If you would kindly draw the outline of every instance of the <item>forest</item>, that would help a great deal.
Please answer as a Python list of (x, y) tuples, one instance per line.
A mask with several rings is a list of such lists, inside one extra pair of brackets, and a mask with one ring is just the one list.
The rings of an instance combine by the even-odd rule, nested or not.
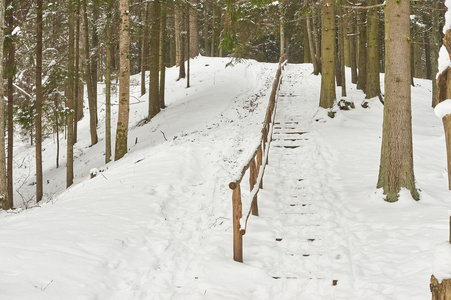
[(0, 256), (5, 258), (5, 271), (0, 271), (0, 294), (10, 299), (358, 299), (417, 299), (446, 297), (451, 291), (451, 226), (446, 212), (451, 185), (451, 77), (447, 76), (451, 63), (451, 19), (448, 15), (449, 0), (117, 0), (0, 0), (0, 47), (0, 75), (4, 80), (0, 88), (0, 211)]

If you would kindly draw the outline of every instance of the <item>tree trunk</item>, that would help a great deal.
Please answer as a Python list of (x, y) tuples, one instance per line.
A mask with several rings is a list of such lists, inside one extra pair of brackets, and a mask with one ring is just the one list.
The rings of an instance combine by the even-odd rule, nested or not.
[(73, 128), (74, 145), (77, 141), (78, 123), (79, 118), (78, 116), (79, 110), (78, 108), (79, 102), (78, 100), (80, 96), (79, 94), (80, 90), (78, 86), (80, 83), (80, 40), (80, 6), (78, 1), (77, 3), (76, 24), (75, 47), (75, 83), (76, 83), (74, 91), (74, 130)]
[(69, 29), (68, 72), (68, 76), (67, 83), (68, 81), (67, 94), (67, 100), (66, 107), (69, 111), (66, 118), (67, 126), (67, 157), (66, 180), (66, 187), (72, 186), (74, 177), (73, 164), (73, 124), (74, 120), (72, 111), (74, 106), (74, 98), (75, 78), (74, 74), (75, 64), (75, 55), (74, 51), (75, 41), (75, 29), (74, 31), (75, 23), (75, 17), (76, 9), (74, 3), (69, 2)]
[(159, 65), (160, 69), (159, 100), (159, 104), (161, 109), (165, 109), (165, 81), (166, 59), (166, 44), (167, 30), (166, 26), (167, 12), (166, 8), (167, 4), (164, 0), (161, 7), (160, 31), (160, 54), (159, 52), (160, 58)]
[[(93, 91), (92, 93), (93, 97), (95, 125), (97, 126), (98, 122), (97, 105), (97, 93), (98, 71), (99, 48), (98, 37), (95, 23), (99, 17), (98, 5), (92, 5), (93, 17), (92, 15), (94, 21), (92, 33), (92, 46), (93, 52), (90, 58), (90, 62), (91, 68), (90, 66), (92, 86)], [(97, 132), (96, 134), (96, 144), (97, 142)]]
[[(362, 9), (358, 11), (359, 40), (359, 44), (358, 69), (358, 76), (357, 89), (360, 89), (366, 92), (367, 76), (367, 51), (366, 47), (367, 41), (366, 34), (367, 36), (367, 29), (366, 31), (367, 26), (366, 22), (367, 18), (367, 11)], [(366, 5), (366, 0), (362, 1), (362, 5)]]
[[(192, 52), (191, 51), (190, 46), (191, 46), (190, 41), (190, 34), (191, 36), (190, 30), (190, 26), (189, 21), (190, 23), (189, 14), (189, 6), (187, 7), (186, 18), (186, 36), (187, 40), (186, 43), (187, 49), (186, 53), (188, 54)], [(188, 55), (186, 56), (187, 62), (187, 72), (186, 76), (187, 80), (187, 88), (191, 87), (190, 86), (190, 55)]]
[[(3, 85), (0, 85), (0, 149), (0, 174), (6, 174), (6, 164), (5, 141), (5, 119), (4, 121), (5, 113), (5, 103)], [(3, 175), (0, 178), (0, 203), (3, 209), (10, 209), (9, 203), (10, 203), (7, 197), (7, 177)], [(0, 25), (2, 29), (4, 27), (5, 19), (5, 13), (4, 0), (0, 0)], [(0, 52), (0, 62), (3, 62), (3, 54), (4, 34), (3, 30), (0, 30), (0, 49), (3, 49)], [(0, 63), (0, 78), (3, 78), (3, 63)]]
[[(378, 8), (373, 8), (368, 10), (367, 29), (367, 69), (366, 92), (366, 98), (368, 99), (380, 96), (380, 67), (379, 46), (380, 48), (379, 39), (379, 17)], [(368, 5), (372, 6), (373, 5), (379, 4), (379, 0), (369, 0)]]
[(321, 53), (322, 53), (321, 80), (320, 107), (325, 108), (332, 108), (333, 105), (336, 98), (335, 85), (335, 0), (322, 0), (322, 13), (323, 17), (322, 22), (322, 37), (321, 44), (322, 48)]
[[(8, 209), (13, 207), (13, 200), (14, 196), (13, 187), (14, 184), (13, 179), (13, 151), (14, 129), (13, 118), (14, 96), (14, 89), (13, 84), (15, 64), (15, 43), (11, 38), (8, 50), (7, 71), (8, 103), (8, 134), (8, 140), (7, 171), (7, 200), (5, 208)], [(8, 34), (12, 33), (14, 26), (14, 9), (9, 9), (7, 12)], [(9, 0), (6, 4), (9, 6), (15, 7), (14, 6), (13, 0)]]
[(37, 0), (37, 13), (36, 32), (37, 36), (36, 51), (36, 97), (35, 110), (36, 108), (35, 123), (36, 128), (35, 130), (35, 134), (36, 164), (36, 202), (38, 202), (42, 199), (43, 193), (43, 182), (42, 159), (42, 104), (43, 106), (42, 95), (42, 26), (43, 0)]
[(344, 12), (342, 7), (341, 4), (338, 4), (338, 10), (339, 8), (338, 14), (339, 18), (338, 23), (338, 49), (339, 67), (341, 75), (341, 81), (342, 97), (346, 97), (347, 96), (346, 89), (346, 83), (345, 62), (345, 57), (344, 36)]
[(179, 67), (181, 62), (181, 31), (182, 31), (181, 27), (183, 22), (182, 17), (183, 19), (183, 14), (179, 8), (175, 8), (175, 19), (174, 24), (175, 38), (176, 58), (176, 66)]
[(432, 293), (432, 300), (447, 300), (451, 299), (451, 279), (445, 279), (440, 284), (433, 274), (431, 277), (430, 289)]
[(90, 62), (91, 60), (90, 56), (89, 31), (88, 17), (87, 8), (87, 0), (83, 0), (84, 34), (85, 51), (86, 55), (85, 68), (85, 77), (87, 85), (88, 97), (90, 120), (91, 145), (95, 145), (98, 141), (96, 129), (96, 108), (95, 101), (96, 103), (96, 98), (94, 94), (95, 91), (93, 85), (96, 84), (93, 80), (92, 72), (91, 68), (92, 66)]
[(382, 143), (379, 177), (377, 187), (382, 188), (388, 202), (394, 202), (398, 200), (399, 192), (402, 187), (407, 188), (415, 200), (419, 200), (419, 195), (416, 189), (413, 166), (413, 157), (411, 111), (410, 68), (410, 58), (405, 55), (410, 53), (410, 0), (387, 0), (385, 11), (385, 42), (386, 49), (385, 88), (385, 96)]
[(184, 23), (185, 18), (185, 14), (182, 12), (180, 12), (180, 20), (181, 18), (180, 27), (181, 29), (179, 33), (180, 33), (180, 56), (179, 75), (179, 80), (186, 77), (185, 66), (184, 62), (186, 54), (185, 55), (186, 35), (186, 31), (184, 31), (185, 21)]
[(129, 114), (130, 74), (130, 62), (129, 58), (130, 56), (129, 7), (128, 0), (119, 0), (120, 16), (120, 34), (119, 38), (120, 46), (120, 52), (119, 97), (119, 107), (115, 149), (115, 160), (119, 160), (121, 158), (128, 152), (127, 140), (128, 136)]
[(147, 56), (148, 50), (148, 46), (147, 48), (148, 42), (150, 23), (150, 11), (149, 7), (150, 3), (148, 1), (145, 5), (145, 19), (143, 29), (143, 34), (141, 48), (141, 96), (145, 94), (146, 92), (145, 74), (146, 72), (148, 61), (148, 54)]
[(112, 157), (111, 148), (111, 59), (112, 55), (111, 50), (112, 28), (111, 24), (112, 18), (112, 4), (113, 0), (108, 0), (107, 5), (107, 13), (106, 36), (106, 55), (105, 86), (106, 84), (105, 103), (106, 108), (105, 117), (105, 163), (109, 163)]
[(203, 26), (204, 44), (204, 55), (206, 56), (210, 56), (209, 50), (209, 39), (208, 41), (209, 36), (208, 11), (208, 3), (206, 2), (202, 5), (204, 5), (203, 10)]
[(197, 8), (198, 0), (190, 0), (191, 6), (189, 9), (189, 28), (190, 34), (189, 39), (190, 43), (189, 48), (190, 58), (193, 58), (199, 55), (199, 42), (198, 21), (198, 15)]
[(150, 63), (149, 86), (149, 97), (148, 118), (149, 122), (160, 110), (159, 77), (159, 64), (160, 60), (159, 56), (160, 46), (160, 18), (161, 8), (160, 1), (153, 1), (150, 8), (151, 10), (151, 27), (150, 50)]
[[(320, 70), (319, 72), (318, 58), (316, 55), (315, 50), (315, 46), (313, 41), (312, 30), (310, 22), (310, 18), (306, 18), (306, 24), (308, 36), (308, 40), (309, 48), (311, 59), (313, 66), (313, 72), (315, 75), (319, 75)], [(305, 6), (309, 5), (309, 1), (308, 0), (304, 0), (304, 4)]]
[(313, 28), (312, 29), (313, 33), (313, 37), (315, 44), (315, 55), (317, 67), (317, 73), (314, 72), (315, 75), (317, 75), (321, 72), (322, 68), (322, 54), (321, 52), (322, 48), (322, 44), (320, 47), (320, 40), (317, 23), (317, 18), (313, 16), (312, 21)]
[(215, 37), (215, 31), (216, 23), (215, 25), (216, 19), (215, 21), (216, 15), (216, 7), (213, 6), (212, 12), (213, 11), (212, 22), (212, 26), (211, 43), (211, 47), (210, 54), (213, 58), (214, 57), (216, 56)]
[[(432, 55), (431, 63), (432, 75), (432, 107), (435, 107), (438, 103), (438, 93), (436, 75), (438, 72), (438, 56), (440, 48), (440, 44), (439, 21), (439, 13), (437, 9), (433, 9), (431, 13), (432, 13), (432, 22), (431, 39), (432, 45), (431, 49)], [(433, 1), (433, 8), (439, 8), (439, 1)]]
[(355, 12), (351, 12), (348, 20), (350, 24), (350, 32), (347, 33), (351, 36), (349, 36), (350, 59), (351, 73), (351, 81), (353, 84), (357, 84), (358, 80), (357, 63), (357, 29), (356, 14)]

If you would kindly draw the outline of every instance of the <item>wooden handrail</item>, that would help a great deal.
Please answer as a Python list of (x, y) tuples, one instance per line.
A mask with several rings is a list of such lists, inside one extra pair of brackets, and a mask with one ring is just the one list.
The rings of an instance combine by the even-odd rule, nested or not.
[[(229, 183), (229, 188), (233, 190), (232, 196), (233, 210), (233, 259), (238, 262), (243, 262), (242, 236), (246, 233), (247, 223), (251, 213), (258, 217), (258, 212), (257, 195), (260, 189), (263, 188), (263, 179), (265, 168), (268, 163), (268, 158), (270, 145), (272, 138), (276, 108), (276, 100), (282, 79), (282, 71), (286, 63), (286, 54), (279, 59), (279, 64), (273, 84), (265, 117), (261, 133), (260, 144), (255, 150), (247, 164), (242, 169), (236, 179)], [(251, 202), (250, 208), (244, 220), (242, 218), (243, 212), (242, 212), (241, 189), (240, 184), (245, 174), (250, 169), (249, 181)]]

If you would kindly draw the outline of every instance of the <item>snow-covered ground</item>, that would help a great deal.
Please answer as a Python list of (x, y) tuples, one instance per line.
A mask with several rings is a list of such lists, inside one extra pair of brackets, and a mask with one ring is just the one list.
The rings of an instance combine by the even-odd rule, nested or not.
[[(376, 187), (380, 154), (383, 105), (376, 99), (370, 99), (368, 108), (363, 108), (364, 94), (348, 81), (348, 100), (355, 102), (357, 108), (347, 111), (339, 111), (334, 119), (327, 118), (327, 112), (318, 109), (320, 78), (311, 74), (312, 65), (288, 65), (280, 94), (291, 95), (287, 101), (279, 103), (279, 118), (298, 118), (305, 132), (297, 152), (288, 155), (274, 143), (259, 205), (260, 217), (251, 217), (244, 241), (244, 264), (232, 261), (231, 191), (227, 184), (240, 170), (257, 145), (269, 95), (277, 65), (247, 61), (225, 68), (230, 59), (201, 57), (192, 61), (191, 87), (187, 89), (185, 80), (176, 81), (178, 70), (172, 68), (167, 71), (167, 107), (148, 124), (140, 122), (146, 117), (148, 95), (140, 96), (139, 74), (132, 77), (129, 144), (129, 153), (119, 161), (104, 165), (104, 86), (99, 83), (99, 144), (90, 147), (88, 117), (79, 122), (79, 140), (75, 147), (75, 184), (65, 191), (65, 140), (61, 140), (61, 168), (55, 169), (56, 142), (51, 137), (44, 142), (44, 199), (38, 207), (29, 200), (34, 194), (34, 149), (23, 141), (16, 141), (15, 168), (16, 207), (25, 204), (33, 208), (0, 213), (0, 299), (14, 300), (31, 299), (119, 299), (425, 299), (430, 297), (429, 281), (432, 270), (434, 248), (449, 238), (448, 192), (444, 135), (441, 122), (431, 107), (431, 81), (415, 80), (416, 86), (412, 89), (414, 158), (417, 186), (421, 191), (421, 201), (415, 202), (404, 190), (398, 203), (386, 203)], [(291, 220), (307, 225), (320, 221), (316, 235), (319, 247), (306, 249), (297, 239), (306, 234), (289, 227)], [(302, 196), (313, 217), (309, 220), (301, 210), (288, 216), (281, 200)], [(89, 179), (89, 173), (94, 167), (101, 171), (95, 179)], [(281, 255), (289, 249), (291, 258)], [(117, 104), (112, 110), (116, 121)], [(337, 281), (335, 287), (329, 279)]]

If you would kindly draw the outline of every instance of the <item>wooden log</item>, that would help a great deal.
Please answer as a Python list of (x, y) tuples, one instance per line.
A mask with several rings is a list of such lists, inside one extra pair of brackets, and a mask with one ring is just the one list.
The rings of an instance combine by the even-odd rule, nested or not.
[(448, 176), (448, 181), (450, 191), (451, 189), (451, 115), (448, 114), (443, 117), (442, 120), (444, 128), (446, 144), (447, 154), (447, 158)]
[(438, 281), (433, 274), (431, 277), (430, 289), (432, 293), (432, 300), (450, 300), (451, 298), (451, 279), (449, 279), (443, 280), (440, 284)]
[(241, 228), (240, 221), (242, 217), (242, 212), (241, 191), (240, 186), (238, 183), (233, 191), (232, 199), (233, 205), (233, 259), (238, 262), (243, 262), (243, 248)]
[[(254, 187), (257, 182), (257, 177), (258, 175), (255, 160), (253, 158), (250, 166), (250, 176), (249, 178), (250, 188), (251, 193)], [(257, 195), (256, 193), (253, 199), (252, 198), (251, 207), (252, 215), (257, 216), (258, 216), (258, 210)]]

